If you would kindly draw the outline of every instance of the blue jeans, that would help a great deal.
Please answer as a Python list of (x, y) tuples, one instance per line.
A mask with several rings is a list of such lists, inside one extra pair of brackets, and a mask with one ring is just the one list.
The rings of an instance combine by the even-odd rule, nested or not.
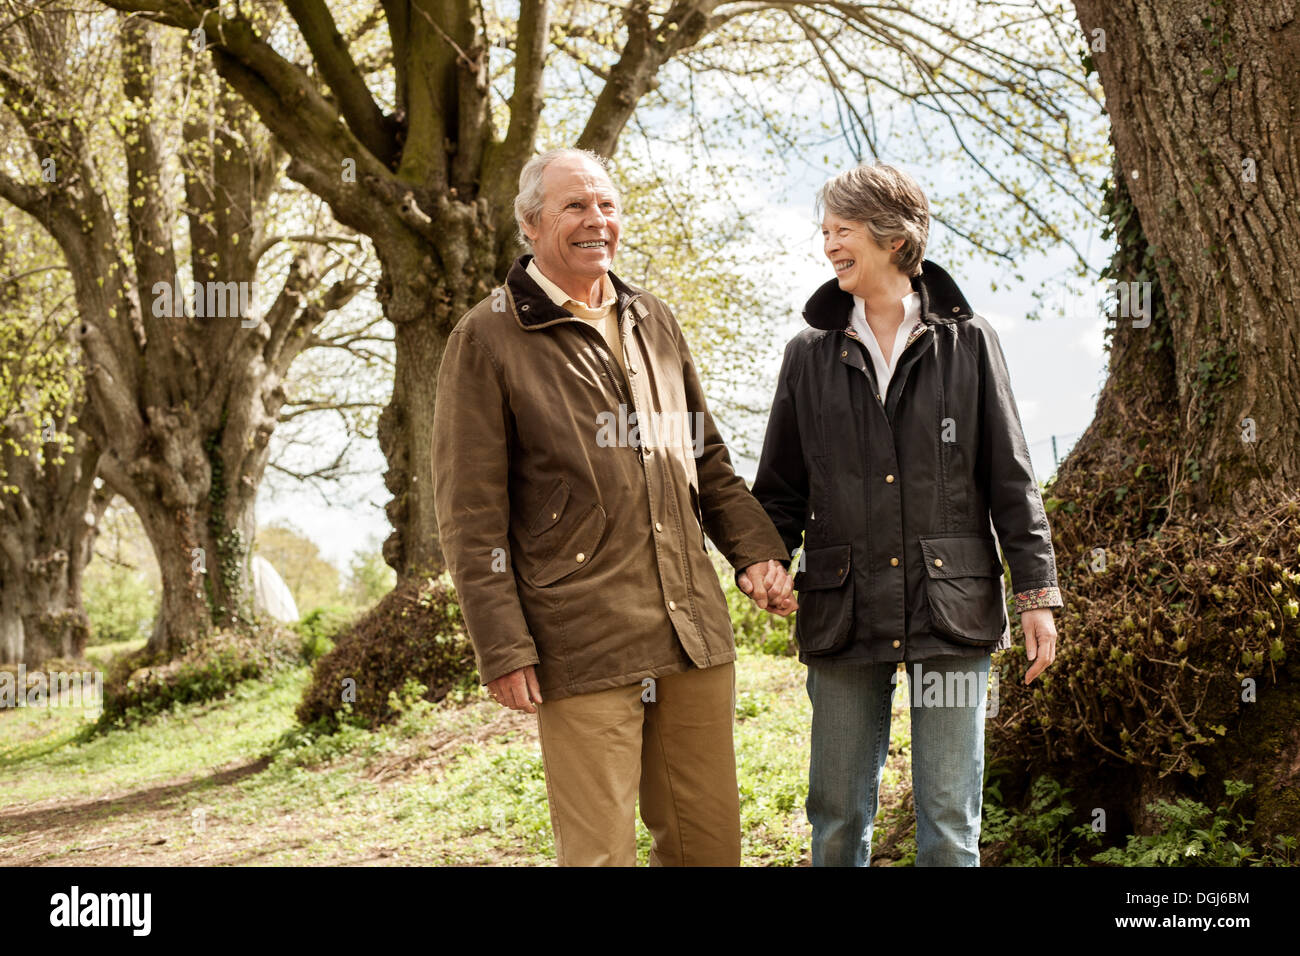
[[(809, 795), (805, 806), (812, 829), (812, 866), (869, 866), (881, 775), (888, 754), (893, 693), (897, 682), (896, 663), (831, 663), (814, 659), (808, 663), (807, 690), (813, 707)], [(990, 654), (972, 658), (938, 658), (906, 665), (911, 702), (912, 782), (916, 818), (917, 866), (978, 866), (984, 755), (984, 724)]]

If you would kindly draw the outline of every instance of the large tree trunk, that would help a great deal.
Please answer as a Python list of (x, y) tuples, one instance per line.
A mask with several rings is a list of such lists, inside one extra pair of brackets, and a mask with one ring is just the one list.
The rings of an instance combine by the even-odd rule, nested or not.
[(0, 663), (13, 663), (22, 661), (25, 647), (25, 636), (21, 611), (22, 595), (21, 582), (7, 570), (0, 570)]
[[(1300, 170), (1294, 134), (1300, 121), (1300, 76), (1293, 67), (1300, 52), (1300, 27), (1295, 0), (1210, 4), (1197, 0), (1075, 0), (1080, 22), (1089, 41), (1104, 37), (1105, 49), (1090, 52), (1105, 91), (1118, 165), (1149, 242), (1155, 246), (1157, 276), (1172, 313), (1173, 381), (1182, 436), (1179, 487), (1197, 511), (1248, 506), (1300, 485), (1300, 209)], [(1157, 330), (1120, 323), (1119, 336), (1150, 348)]]
[(159, 660), (174, 657), (214, 626), (230, 626), (251, 621), (250, 559), (255, 522), (254, 497), (266, 462), (266, 436), (237, 431), (240, 440), (229, 442), (225, 432), (207, 432), (193, 416), (155, 411), (151, 432), (163, 453), (123, 465), (116, 453), (104, 456), (100, 468), (108, 483), (126, 498), (139, 517), (154, 550), (162, 583), (160, 608), (148, 648)]
[(988, 732), (991, 757), (1013, 769), (1020, 784), (1043, 772), (1068, 780), (1085, 825), (1093, 808), (1107, 810), (1111, 839), (1128, 831), (1151, 833), (1160, 824), (1149, 808), (1154, 799), (1190, 795), (1213, 808), (1224, 800), (1225, 779), (1251, 782), (1256, 849), (1300, 828), (1300, 642), (1297, 632), (1300, 529), (1300, 206), (1300, 170), (1293, 137), (1300, 111), (1300, 81), (1292, 65), (1300, 51), (1300, 25), (1293, 2), (1208, 4), (1191, 0), (1075, 0), (1081, 24), (1105, 92), (1116, 160), (1106, 208), (1118, 246), (1107, 277), (1129, 287), (1151, 282), (1148, 315), (1113, 308), (1109, 325), (1110, 367), (1093, 422), (1060, 469), (1047, 497), (1066, 606), (1060, 615), (1061, 649), (1044, 680), (1025, 688), (1021, 653), (1004, 657), (1000, 713)]
[(496, 274), (494, 226), (481, 204), (458, 204), (447, 220), (461, 226), (442, 234), (437, 241), (416, 235), (399, 235), (375, 243), (384, 270), (377, 296), (395, 330), (395, 370), (392, 396), (379, 421), (379, 441), (388, 463), (384, 481), (393, 498), (385, 508), (394, 530), (384, 544), (383, 555), (402, 580), (438, 572), (443, 566), (432, 493), (432, 459), (433, 415), (439, 369), (447, 337), (460, 316), (482, 298), (501, 277)]
[(383, 544), (383, 557), (402, 579), (440, 571), (443, 566), (437, 523), (432, 508), (432, 496), (426, 493), (432, 482), (431, 457), (417, 450), (432, 446), (433, 411), (438, 377), (428, 371), (439, 368), (446, 341), (446, 332), (431, 316), (396, 324), (396, 356), (392, 397), (378, 420), (379, 444), (388, 464), (384, 478), (386, 487), (393, 497), (384, 508), (393, 530)]
[[(2, 453), (7, 476), (18, 491), (0, 501), (0, 660), (37, 666), (50, 658), (79, 658), (85, 650), (89, 627), (82, 601), (82, 574), (92, 555), (99, 522), (112, 494), (93, 485), (101, 452), (82, 429), (68, 422), (26, 423), (26, 434), (17, 420), (7, 421)], [(66, 453), (53, 442), (42, 444), (40, 455), (14, 453), (42, 423), (71, 434), (75, 445)]]

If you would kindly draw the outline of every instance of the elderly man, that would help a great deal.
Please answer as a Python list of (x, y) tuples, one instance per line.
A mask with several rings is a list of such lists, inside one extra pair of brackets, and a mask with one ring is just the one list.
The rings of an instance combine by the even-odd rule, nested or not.
[(443, 551), (457, 590), (483, 682), (502, 705), (537, 716), (557, 858), (561, 865), (635, 865), (635, 801), (653, 838), (651, 865), (739, 865), (739, 809), (733, 742), (735, 653), (727, 605), (705, 545), (705, 532), (739, 574), (737, 580), (758, 605), (785, 615), (795, 608), (781, 536), (736, 473), (710, 416), (690, 352), (668, 306), (610, 273), (621, 233), (619, 197), (600, 157), (582, 150), (556, 150), (533, 158), (522, 170), (515, 217), (533, 253), (515, 261), (503, 286), (466, 313), (449, 337), (439, 376), (433, 444), (437, 514)]

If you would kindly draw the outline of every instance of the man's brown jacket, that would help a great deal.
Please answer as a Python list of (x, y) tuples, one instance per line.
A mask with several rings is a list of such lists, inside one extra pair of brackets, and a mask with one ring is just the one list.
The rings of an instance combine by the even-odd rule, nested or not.
[(438, 380), (433, 443), (436, 510), (442, 550), (458, 595), (484, 684), (526, 665), (536, 664), (543, 699), (554, 700), (736, 659), (727, 604), (703, 543), (705, 532), (734, 568), (790, 556), (774, 526), (733, 468), (706, 404), (690, 353), (671, 311), (655, 297), (610, 275), (616, 294), (626, 377), (596, 329), (553, 303), (525, 271), (531, 255), (515, 261), (504, 285), (466, 313), (449, 337)]

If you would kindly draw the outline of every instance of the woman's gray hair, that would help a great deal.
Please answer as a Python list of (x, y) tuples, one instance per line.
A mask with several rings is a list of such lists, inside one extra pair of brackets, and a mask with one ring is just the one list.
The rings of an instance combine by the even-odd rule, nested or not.
[(920, 275), (929, 228), (929, 210), (927, 198), (918, 183), (905, 172), (885, 164), (863, 164), (837, 175), (826, 182), (817, 193), (817, 214), (820, 219), (823, 208), (842, 218), (861, 223), (883, 249), (899, 238), (905, 241), (890, 260), (907, 276)]
[[(557, 159), (576, 156), (586, 158), (601, 168), (614, 186), (610, 172), (608, 159), (590, 150), (574, 148), (560, 148), (543, 152), (529, 159), (521, 171), (518, 192), (514, 202), (514, 211), (521, 241), (531, 249), (532, 245), (522, 228), (525, 223), (531, 226), (536, 224), (544, 205), (545, 196), (543, 179), (546, 168)], [(614, 185), (615, 196), (619, 197), (617, 186)]]

